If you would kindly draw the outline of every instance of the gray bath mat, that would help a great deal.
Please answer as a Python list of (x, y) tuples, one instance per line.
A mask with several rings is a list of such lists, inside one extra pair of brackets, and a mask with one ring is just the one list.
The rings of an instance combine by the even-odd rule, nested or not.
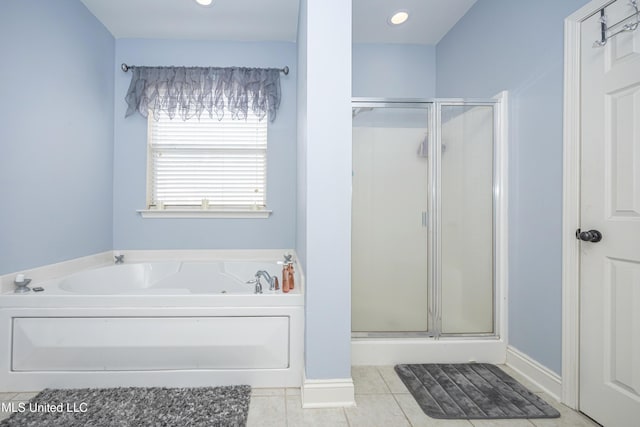
[(445, 419), (498, 419), (521, 418), (556, 418), (560, 416), (559, 412), (496, 366), (489, 364), (469, 363), (471, 364), (413, 364), (396, 365), (395, 370), (425, 413), (432, 418)]
[(251, 388), (246, 385), (236, 386), (197, 388), (129, 388), (61, 390), (55, 389), (46, 389), (33, 398), (21, 408), (16, 404), (12, 416), (0, 423), (0, 427), (36, 427), (135, 426), (183, 426), (187, 427), (232, 426), (246, 426)]

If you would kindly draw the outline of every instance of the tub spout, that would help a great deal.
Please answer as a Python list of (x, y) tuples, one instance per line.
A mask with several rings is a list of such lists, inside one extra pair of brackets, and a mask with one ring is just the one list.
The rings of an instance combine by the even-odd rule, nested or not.
[(271, 276), (267, 271), (263, 270), (259, 270), (255, 275), (256, 281), (257, 281), (256, 286), (257, 287), (260, 282), (260, 277), (264, 277), (267, 281), (269, 285), (269, 290), (274, 292), (275, 288), (275, 276)]

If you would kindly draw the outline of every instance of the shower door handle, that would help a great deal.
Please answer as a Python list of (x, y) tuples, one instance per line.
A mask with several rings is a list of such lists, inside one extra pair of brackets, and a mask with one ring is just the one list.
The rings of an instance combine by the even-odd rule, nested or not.
[(427, 211), (423, 211), (421, 217), (422, 221), (421, 225), (423, 228), (427, 228), (428, 222), (428, 216)]

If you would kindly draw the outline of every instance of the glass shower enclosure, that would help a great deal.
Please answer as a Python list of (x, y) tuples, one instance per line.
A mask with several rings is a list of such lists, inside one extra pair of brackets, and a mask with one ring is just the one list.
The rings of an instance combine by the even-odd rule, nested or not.
[(497, 116), (495, 100), (390, 100), (356, 99), (353, 103), (352, 256), (352, 333), (354, 337), (399, 337), (494, 336), (496, 332), (495, 298), (496, 294), (495, 274), (496, 130)]

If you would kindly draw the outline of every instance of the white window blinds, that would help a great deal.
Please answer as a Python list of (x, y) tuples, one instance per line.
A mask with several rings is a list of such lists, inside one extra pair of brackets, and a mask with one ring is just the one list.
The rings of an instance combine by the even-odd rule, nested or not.
[(201, 207), (211, 209), (264, 209), (266, 205), (266, 174), (267, 120), (259, 121), (257, 117), (249, 111), (247, 120), (233, 120), (227, 115), (222, 120), (206, 117), (184, 121), (177, 117), (172, 121), (167, 115), (156, 120), (150, 114), (148, 120), (148, 208), (170, 209), (175, 208)]

